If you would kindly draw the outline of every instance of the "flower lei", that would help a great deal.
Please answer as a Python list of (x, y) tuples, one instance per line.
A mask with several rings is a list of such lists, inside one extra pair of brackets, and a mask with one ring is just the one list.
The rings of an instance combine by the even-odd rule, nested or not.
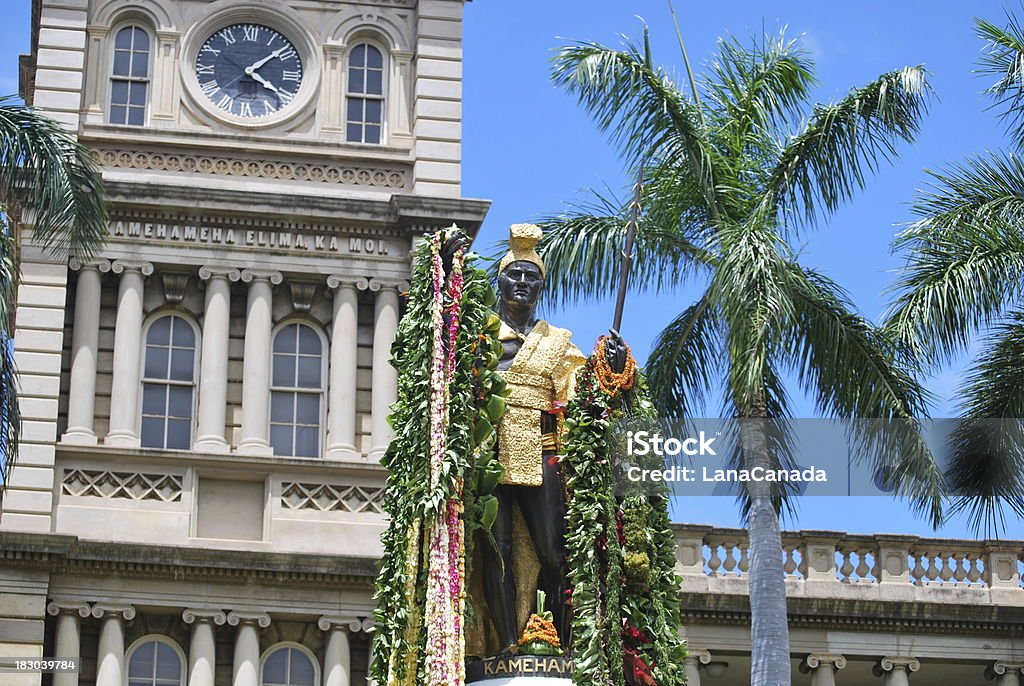
[(496, 299), (483, 271), (472, 266), (475, 256), (458, 249), (452, 259), (451, 269), (446, 274), (441, 254), (442, 244), (460, 233), (456, 226), (432, 235), (417, 248), (407, 310), (392, 347), (392, 362), (399, 372), (399, 396), (388, 419), (397, 433), (381, 462), (390, 470), (384, 506), (392, 519), (382, 538), (384, 550), (376, 591), (377, 651), (370, 673), (377, 682), (389, 686), (463, 686), (465, 678), (465, 620), (469, 612), (465, 589), (472, 530), (489, 530), (496, 501), (490, 492), (497, 482), (491, 447), (504, 404), (491, 401), (508, 392), (496, 369), (500, 345), (497, 334), (500, 322), (490, 309)]
[[(573, 612), (573, 683), (602, 686), (677, 686), (685, 682), (681, 664), (686, 650), (679, 638), (679, 578), (675, 573), (675, 544), (670, 527), (667, 496), (636, 488), (615, 488), (626, 482), (617, 463), (612, 422), (624, 416), (622, 397), (617, 388), (612, 392), (602, 382), (600, 370), (605, 345), (599, 340), (594, 353), (576, 375), (576, 394), (566, 409), (563, 468), (570, 495), (567, 512), (567, 542)], [(655, 415), (643, 375), (637, 371), (632, 392), (632, 417), (653, 419)]]

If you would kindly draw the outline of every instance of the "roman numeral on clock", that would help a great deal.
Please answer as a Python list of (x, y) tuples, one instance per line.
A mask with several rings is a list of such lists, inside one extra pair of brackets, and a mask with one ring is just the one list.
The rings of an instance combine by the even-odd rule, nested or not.
[(200, 53), (210, 53), (215, 56), (219, 56), (221, 50), (215, 49), (209, 44), (204, 44), (200, 50)]
[(201, 89), (207, 96), (212, 97), (215, 92), (220, 88), (216, 80), (211, 80), (200, 84)]
[(248, 41), (257, 41), (259, 34), (261, 30), (261, 27), (253, 25), (247, 25), (243, 27), (243, 40)]
[(235, 43), (236, 39), (232, 31), (226, 28), (217, 34), (224, 40), (225, 45), (231, 45)]
[(264, 111), (264, 116), (265, 116), (278, 111), (278, 110), (273, 104), (268, 101), (263, 101)]
[(240, 103), (239, 115), (245, 117), (252, 117), (253, 115), (251, 104), (247, 102)]
[(233, 99), (228, 95), (225, 94), (217, 103), (217, 106), (222, 109), (230, 111), (231, 107), (233, 103)]
[(301, 76), (300, 72), (296, 71), (291, 71), (285, 70), (282, 77), (284, 80), (291, 81), (299, 81)]
[(197, 67), (197, 76), (204, 76), (202, 75), (213, 76), (214, 74), (214, 65), (206, 65), (198, 64)]
[(281, 102), (286, 105), (290, 103), (294, 99), (295, 95), (294, 93), (284, 90), (280, 90), (279, 95)]

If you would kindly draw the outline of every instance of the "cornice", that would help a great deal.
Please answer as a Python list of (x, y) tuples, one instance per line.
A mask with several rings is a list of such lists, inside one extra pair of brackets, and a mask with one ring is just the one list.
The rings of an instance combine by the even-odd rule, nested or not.
[[(914, 632), (953, 635), (987, 635), (1024, 636), (1024, 607), (925, 603), (897, 601), (870, 601), (835, 598), (818, 598), (810, 599), (789, 597), (787, 601), (790, 628), (842, 630)], [(751, 617), (749, 597), (683, 591), (681, 598), (681, 612), (684, 625), (750, 626)]]
[(271, 583), (334, 584), (339, 583), (371, 587), (378, 571), (376, 559), (337, 555), (260, 552), (137, 544), (84, 541), (75, 536), (0, 531), (0, 561), (6, 566), (26, 566), (49, 569), (53, 573), (111, 575), (140, 578), (184, 578), (244, 583), (264, 581)]
[(394, 194), (387, 199), (344, 197), (297, 192), (262, 192), (255, 194), (245, 189), (204, 188), (200, 189), (173, 183), (110, 179), (105, 181), (107, 196), (116, 216), (127, 211), (149, 211), (167, 215), (169, 207), (188, 208), (192, 217), (199, 211), (209, 214), (258, 219), (263, 227), (274, 221), (283, 221), (296, 229), (296, 218), (301, 216), (304, 224), (336, 227), (393, 228), (408, 236), (455, 223), (475, 236), (491, 204), (489, 200)]

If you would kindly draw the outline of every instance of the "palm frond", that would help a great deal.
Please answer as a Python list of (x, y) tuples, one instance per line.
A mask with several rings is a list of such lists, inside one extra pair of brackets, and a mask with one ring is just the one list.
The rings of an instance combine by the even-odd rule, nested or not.
[(977, 74), (997, 79), (985, 92), (995, 100), (995, 106), (1002, 108), (1000, 116), (1018, 148), (1024, 147), (1024, 28), (1015, 16), (1008, 12), (1006, 26), (1001, 27), (985, 19), (975, 18), (977, 36), (987, 43), (982, 56), (978, 61)]
[(932, 91), (923, 67), (909, 67), (883, 75), (868, 85), (855, 89), (836, 104), (816, 107), (813, 115), (801, 131), (787, 142), (769, 179), (762, 204), (791, 221), (810, 223), (817, 217), (831, 213), (865, 186), (867, 175), (876, 171), (882, 162), (890, 162), (897, 156), (897, 145), (900, 141), (911, 142), (917, 134)]
[(55, 121), (26, 107), (14, 104), (12, 96), (0, 98), (0, 202), (32, 210), (33, 235), (35, 240), (54, 254), (65, 255), (72, 253), (84, 258), (92, 256), (105, 241), (107, 234), (107, 208), (103, 195), (102, 181), (92, 152), (78, 142)]
[(699, 182), (708, 215), (714, 218), (719, 212), (714, 192), (713, 151), (704, 134), (697, 106), (688, 100), (663, 70), (653, 64), (648, 36), (645, 29), (643, 47), (627, 46), (625, 50), (616, 50), (597, 43), (583, 42), (561, 49), (553, 60), (552, 77), (555, 84), (577, 97), (582, 106), (592, 115), (602, 131), (611, 132), (611, 137), (626, 157), (634, 163), (645, 157), (685, 160), (687, 167)]
[(0, 487), (0, 500), (9, 481), (9, 477), (16, 460), (20, 427), (17, 378), (14, 362), (14, 354), (8, 306), (13, 303), (17, 282), (17, 268), (15, 258), (15, 238), (5, 215), (0, 214), (0, 471), (4, 480)]
[[(589, 299), (605, 297), (615, 293), (620, 273), (628, 219), (628, 209), (620, 206), (613, 199), (594, 193), (590, 202), (570, 206), (567, 211), (544, 219), (539, 222), (545, 234), (537, 248), (545, 262), (548, 298), (558, 304), (566, 305)], [(706, 251), (678, 232), (664, 230), (642, 215), (635, 234), (634, 257), (629, 288), (634, 292), (649, 289), (659, 292), (679, 285), (711, 258)], [(502, 249), (508, 247), (506, 241), (499, 244)]]
[(811, 91), (817, 83), (813, 73), (813, 64), (809, 55), (796, 40), (788, 39), (783, 28), (774, 36), (765, 36), (748, 47), (731, 35), (719, 39), (717, 56), (711, 61), (703, 89), (708, 94), (709, 108), (717, 128), (716, 139), (721, 140), (737, 155), (745, 148), (743, 141), (753, 131), (760, 136), (798, 114), (806, 104)]
[(927, 416), (927, 393), (909, 370), (899, 366), (895, 343), (856, 312), (847, 295), (832, 280), (817, 272), (792, 263), (789, 284), (794, 316), (787, 347), (794, 370), (805, 389), (814, 399), (821, 414), (845, 419), (859, 453), (870, 460), (876, 474), (884, 474), (910, 502), (913, 508), (937, 526), (943, 519), (943, 475), (921, 433), (919, 419)]
[(993, 322), (1021, 292), (1024, 269), (1024, 235), (1012, 224), (1002, 221), (975, 222), (967, 215), (962, 222), (941, 231), (933, 230), (927, 219), (899, 238), (895, 246), (908, 252), (907, 262), (893, 288), (896, 297), (887, 315), (886, 328), (916, 357), (924, 362), (934, 364), (946, 361), (969, 344), (976, 330)]
[(950, 461), (947, 470), (949, 489), (953, 496), (953, 511), (966, 513), (969, 523), (979, 535), (997, 535), (1005, 522), (1004, 511), (1006, 505), (1020, 516), (1024, 516), (1024, 380), (1024, 312), (1016, 311), (1010, 314), (1005, 322), (994, 328), (986, 343), (986, 348), (970, 369), (961, 392), (963, 400), (963, 419), (958, 421), (950, 442)]
[(664, 417), (693, 417), (698, 409), (703, 409), (709, 392), (716, 380), (722, 378), (722, 332), (709, 294), (705, 293), (699, 300), (681, 313), (659, 334), (650, 353), (646, 367), (652, 399)]

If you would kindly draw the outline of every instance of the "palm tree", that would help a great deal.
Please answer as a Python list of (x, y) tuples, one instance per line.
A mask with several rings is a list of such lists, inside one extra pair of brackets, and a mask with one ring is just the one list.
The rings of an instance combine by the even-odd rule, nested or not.
[[(740, 453), (733, 458), (747, 468), (787, 464), (785, 436), (764, 422), (790, 417), (786, 379), (791, 378), (814, 399), (822, 415), (840, 417), (913, 418), (926, 411), (923, 390), (895, 363), (892, 343), (858, 313), (842, 289), (823, 274), (801, 265), (791, 243), (798, 234), (850, 198), (879, 164), (895, 157), (897, 143), (914, 138), (931, 92), (923, 68), (907, 68), (887, 73), (832, 104), (809, 107), (815, 81), (810, 56), (781, 32), (746, 47), (734, 38), (724, 38), (699, 87), (691, 75), (693, 97), (688, 97), (653, 60), (646, 30), (642, 44), (616, 49), (585, 41), (562, 49), (554, 59), (553, 81), (578, 99), (646, 181), (636, 240), (634, 288), (668, 292), (685, 281), (702, 284), (703, 292), (660, 333), (647, 365), (653, 395), (664, 416), (694, 416), (715, 389), (724, 389), (725, 413), (740, 420)], [(741, 497), (749, 532), (752, 627), (752, 685), (790, 684), (790, 658), (779, 515), (788, 494), (752, 481)], [(563, 302), (613, 293), (620, 265), (627, 208), (599, 197), (547, 221), (543, 248), (552, 293)], [(940, 520), (940, 473), (922, 443), (911, 450), (871, 453), (918, 510)], [(887, 439), (859, 422), (865, 443), (883, 444)]]
[(0, 453), (4, 485), (16, 458), (19, 430), (16, 372), (13, 355), (13, 318), (11, 314), (17, 283), (17, 258), (21, 237), (17, 233), (17, 223), (10, 220), (11, 215), (25, 214), (24, 218), (34, 226), (31, 237), (34, 243), (59, 256), (75, 255), (87, 260), (99, 249), (106, 237), (107, 212), (100, 173), (91, 152), (53, 120), (17, 103), (10, 95), (0, 99)]
[(983, 350), (972, 366), (960, 391), (962, 419), (952, 439), (948, 471), (950, 492), (954, 495), (951, 512), (964, 511), (976, 531), (997, 534), (1005, 527), (1005, 505), (1024, 517), (1024, 456), (1021, 452), (1020, 418), (1024, 418), (1024, 202), (1024, 163), (1019, 155), (1024, 146), (1024, 29), (1011, 13), (1004, 28), (983, 19), (975, 19), (978, 36), (987, 44), (977, 72), (996, 81), (985, 91), (1001, 109), (1000, 118), (1006, 123), (1014, 151), (981, 155), (932, 173), (932, 187), (919, 193), (912, 207), (918, 219), (895, 240), (895, 249), (906, 253), (907, 264), (894, 288), (896, 296), (886, 324), (926, 368), (942, 365), (964, 351), (976, 335), (983, 335)]

